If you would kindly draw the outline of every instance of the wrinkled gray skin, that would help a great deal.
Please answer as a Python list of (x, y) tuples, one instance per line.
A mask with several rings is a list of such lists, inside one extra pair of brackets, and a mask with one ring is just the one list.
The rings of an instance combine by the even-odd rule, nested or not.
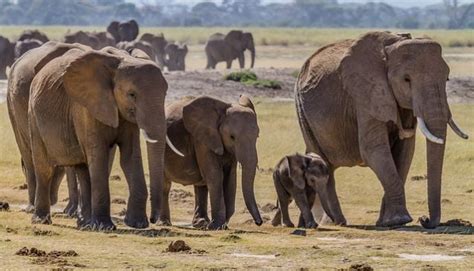
[(449, 68), (442, 57), (441, 46), (430, 39), (411, 39), (406, 35), (400, 36), (385, 32), (370, 32), (355, 40), (348, 40), (326, 46), (320, 49), (306, 61), (300, 72), (295, 89), (296, 104), (300, 125), (306, 145), (306, 152), (316, 152), (325, 159), (330, 169), (329, 196), (336, 199), (330, 202), (329, 215), (338, 225), (346, 222), (336, 196), (334, 172), (337, 168), (347, 166), (368, 166), (374, 171), (383, 186), (384, 194), (377, 226), (394, 226), (403, 225), (413, 220), (406, 209), (404, 186), (414, 153), (415, 141), (415, 130), (418, 121), (420, 129), (427, 138), (426, 142), (427, 148), (428, 204), (430, 217), (420, 219), (424, 228), (434, 228), (439, 224), (441, 216), (440, 200), (441, 192), (441, 179), (448, 122), (458, 135), (466, 137), (453, 122), (446, 95), (446, 83), (449, 73)]
[(12, 65), (14, 60), (15, 48), (15, 43), (10, 42), (9, 39), (2, 36), (0, 36), (0, 79), (7, 79), (6, 70), (6, 68)]
[(186, 44), (182, 45), (178, 45), (173, 43), (174, 44), (168, 44), (165, 49), (166, 55), (165, 63), (169, 71), (185, 71), (185, 58), (188, 52), (188, 49)]
[(43, 44), (41, 41), (34, 39), (26, 39), (28, 40), (18, 41), (16, 42), (15, 49), (15, 60), (21, 57), (23, 54), (32, 49), (39, 47)]
[(327, 188), (329, 177), (329, 171), (327, 165), (321, 157), (313, 153), (304, 154), (296, 154), (284, 157), (277, 165), (273, 174), (273, 179), (278, 198), (277, 204), (279, 208), (272, 221), (272, 225), (275, 226), (283, 224), (287, 227), (295, 227), (291, 221), (288, 210), (288, 206), (294, 198), (300, 212), (298, 227), (311, 228), (315, 228), (319, 225), (315, 221), (311, 210), (318, 193), (325, 210), (328, 210), (329, 200), (327, 192)]
[[(184, 157), (179, 156), (167, 146), (165, 154), (165, 180), (164, 189), (156, 191), (155, 199), (162, 199), (162, 209), (155, 213), (152, 205), (152, 214), (151, 221), (167, 225), (171, 225), (168, 197), (172, 182), (188, 185), (194, 185), (195, 197), (195, 211), (193, 221), (193, 226), (199, 228), (206, 228), (214, 230), (225, 229), (235, 210), (236, 180), (237, 163), (242, 164), (242, 190), (246, 205), (256, 224), (261, 226), (262, 220), (255, 199), (253, 185), (258, 161), (256, 143), (259, 132), (256, 116), (253, 105), (248, 97), (242, 96), (237, 104), (229, 104), (207, 96), (180, 100), (166, 107), (166, 116), (168, 124), (168, 136), (175, 146), (183, 153)], [(208, 190), (210, 197), (212, 220), (210, 221), (207, 214)]]
[[(108, 181), (112, 146), (118, 145), (121, 153), (121, 166), (125, 173), (130, 192), (125, 223), (131, 227), (142, 228), (147, 227), (146, 206), (147, 192), (141, 158), (139, 138), (139, 129), (143, 129), (151, 142), (147, 144), (149, 156), (150, 179), (155, 183), (162, 183), (166, 127), (164, 113), (164, 99), (166, 94), (167, 84), (158, 67), (150, 61), (134, 58), (114, 48), (106, 48), (101, 52), (76, 44), (49, 43), (23, 56), (13, 67), (7, 96), (10, 116), (22, 157), (23, 161), (34, 161), (28, 171), (34, 173), (36, 178), (35, 211), (32, 221), (36, 223), (51, 223), (49, 211), (51, 203), (49, 193), (58, 170), (65, 166), (73, 166), (81, 187), (81, 197), (82, 205), (79, 226), (97, 229), (111, 229), (115, 228), (110, 217), (110, 199)], [(28, 125), (22, 124), (17, 116), (25, 116), (24, 99), (29, 93), (31, 83), (30, 109), (26, 119)], [(24, 138), (24, 132), (18, 133), (20, 127), (30, 127), (31, 139), (29, 151), (24, 145), (28, 145), (28, 138)]]
[(205, 46), (205, 50), (207, 57), (207, 69), (215, 69), (218, 62), (226, 62), (226, 68), (231, 68), (234, 59), (238, 59), (239, 61), (240, 68), (244, 68), (245, 64), (245, 58), (244, 54), (245, 50), (249, 50), (251, 53), (251, 61), (250, 68), (254, 68), (255, 56), (255, 45), (252, 33), (248, 33), (237, 30), (232, 30), (226, 35), (219, 33), (211, 35)]
[(156, 57), (155, 53), (151, 45), (147, 42), (139, 40), (135, 41), (128, 42), (124, 41), (117, 43), (116, 47), (119, 49), (126, 51), (130, 54), (134, 49), (138, 49), (146, 53), (149, 58), (149, 59), (154, 60)]
[(18, 41), (20, 41), (34, 39), (41, 41), (43, 43), (45, 43), (49, 41), (49, 39), (46, 34), (38, 30), (24, 30), (20, 36), (19, 35)]
[(164, 68), (165, 64), (165, 47), (166, 47), (168, 43), (163, 34), (157, 35), (152, 34), (148, 33), (144, 33), (140, 38), (141, 41), (144, 41), (150, 43), (154, 51), (155, 57), (154, 61), (155, 60), (160, 67), (160, 68)]

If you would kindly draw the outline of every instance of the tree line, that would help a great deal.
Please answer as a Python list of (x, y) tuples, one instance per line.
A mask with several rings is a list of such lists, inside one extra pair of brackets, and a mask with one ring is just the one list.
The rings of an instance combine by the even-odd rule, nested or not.
[(203, 1), (193, 6), (178, 4), (170, 0), (165, 1), (157, 0), (150, 3), (139, 5), (121, 0), (4, 0), (0, 0), (0, 24), (7, 25), (106, 25), (113, 20), (121, 20), (134, 19), (141, 25), (150, 26), (225, 26), (294, 27), (354, 27), (407, 28), (413, 29), (420, 28), (474, 28), (474, 4), (459, 4), (457, 0), (444, 0), (438, 4), (420, 8), (403, 8), (395, 7), (385, 3), (347, 4), (339, 3), (335, 0), (295, 0), (291, 3), (284, 4), (278, 3), (263, 4), (260, 0), (223, 0), (221, 4)]

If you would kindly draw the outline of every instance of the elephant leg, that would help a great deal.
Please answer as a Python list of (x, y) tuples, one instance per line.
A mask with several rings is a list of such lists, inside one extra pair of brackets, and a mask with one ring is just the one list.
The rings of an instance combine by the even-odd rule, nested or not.
[[(138, 129), (135, 129), (126, 134), (125, 138), (121, 138), (119, 143), (120, 153), (120, 164), (126, 178), (129, 190), (129, 196), (127, 204), (127, 211), (123, 222), (128, 226), (135, 228), (145, 228), (149, 225), (146, 213), (146, 206), (148, 194), (143, 168)], [(108, 181), (109, 171), (110, 173), (110, 162), (114, 158), (109, 156), (107, 166), (106, 177)]]
[[(403, 186), (405, 185), (408, 174), (410, 168), (414, 153), (415, 147), (415, 136), (402, 140), (397, 138), (392, 148), (392, 154), (397, 170), (402, 181)], [(377, 220), (377, 225), (382, 224), (382, 218), (384, 217), (385, 213), (386, 200), (383, 196), (378, 222)]]
[(207, 211), (208, 203), (208, 190), (207, 186), (203, 185), (204, 186), (194, 186), (195, 198), (195, 206), (194, 215), (192, 223), (193, 227), (197, 228), (202, 229), (207, 227), (210, 221)]
[[(336, 225), (346, 225), (346, 220), (343, 214), (337, 194), (336, 189), (335, 183), (334, 170), (330, 169), (328, 182), (327, 185), (327, 196), (330, 200), (331, 199), (328, 203), (330, 212), (331, 213), (327, 214), (333, 221)], [(320, 197), (319, 203), (321, 206), (321, 199)]]
[(316, 193), (313, 191), (307, 191), (306, 196), (307, 194), (307, 200), (309, 212), (312, 215), (307, 217), (313, 217), (313, 221), (309, 220), (307, 224), (306, 221), (304, 214), (301, 211), (299, 218), (298, 227), (314, 228), (315, 227), (318, 225), (314, 219), (313, 215), (312, 214), (311, 209), (314, 204), (316, 196)]
[(33, 163), (31, 159), (27, 159), (23, 160), (22, 158), (22, 167), (25, 174), (28, 192), (29, 203), (25, 210), (28, 213), (33, 213), (34, 211), (35, 200), (36, 188), (36, 180)]
[(110, 212), (110, 195), (108, 177), (109, 155), (109, 150), (107, 145), (101, 144), (96, 144), (89, 155), (90, 159), (88, 165), (91, 181), (91, 227), (95, 230), (114, 230), (116, 228), (111, 219)]
[(226, 222), (227, 224), (235, 211), (235, 207), (236, 189), (237, 189), (236, 184), (236, 170), (237, 164), (235, 163), (228, 167), (224, 168), (224, 197), (226, 212)]
[(79, 209), (77, 219), (78, 228), (91, 227), (91, 212), (92, 214), (91, 206), (91, 202), (92, 198), (91, 193), (91, 183), (89, 171), (87, 165), (84, 164), (75, 166), (73, 170), (74, 170), (80, 187), (79, 200)]
[(375, 173), (382, 184), (384, 191), (384, 196), (383, 217), (376, 226), (396, 226), (403, 225), (412, 221), (406, 207), (403, 183), (396, 166), (388, 140), (387, 129), (384, 123), (379, 123), (372, 121), (361, 121), (359, 124), (360, 132), (359, 139), (361, 154), (365, 162)]
[(281, 219), (280, 223), (287, 227), (294, 227), (294, 225), (291, 220), (289, 214), (288, 208), (291, 201), (291, 197), (290, 195), (285, 189), (281, 183), (281, 181), (279, 175), (275, 174), (274, 173), (273, 179), (274, 177), (274, 183), (277, 194), (278, 202), (278, 204), (277, 204), (279, 208), (277, 214), (275, 215), (274, 222), (276, 218), (277, 220), (278, 213), (279, 211)]
[(245, 65), (245, 56), (243, 51), (240, 55), (239, 53), (238, 59), (240, 68), (243, 69), (244, 69)]
[(277, 210), (271, 222), (272, 226), (276, 227), (277, 226), (281, 225), (281, 213), (278, 200), (277, 200), (276, 204), (277, 208)]
[(66, 173), (67, 181), (69, 198), (68, 203), (66, 207), (63, 212), (69, 216), (69, 217), (73, 217), (77, 216), (77, 212), (79, 201), (79, 195), (77, 179), (76, 174), (74, 167), (68, 167), (65, 169)]
[(50, 199), (51, 205), (55, 205), (58, 201), (58, 197), (59, 189), (61, 182), (64, 177), (65, 171), (63, 167), (56, 167), (55, 170), (55, 174), (54, 172), (53, 178), (51, 182), (50, 195)]
[(161, 207), (159, 219), (158, 224), (160, 225), (167, 226), (172, 226), (170, 214), (169, 198), (169, 194), (171, 189), (172, 183), (171, 181), (165, 178), (163, 186), (163, 191), (161, 201)]

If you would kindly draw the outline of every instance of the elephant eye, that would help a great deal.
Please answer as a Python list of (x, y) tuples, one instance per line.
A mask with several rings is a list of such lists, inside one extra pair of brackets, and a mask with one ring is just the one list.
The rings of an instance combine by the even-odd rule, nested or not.
[(230, 135), (231, 140), (234, 141), (235, 141), (235, 136), (234, 135)]
[(409, 77), (407, 76), (405, 76), (404, 80), (406, 81), (404, 82), (410, 83), (411, 81)]
[(450, 81), (449, 76), (446, 81)]
[(128, 97), (132, 99), (133, 100), (137, 99), (136, 98), (136, 93), (134, 92), (129, 92), (128, 95)]

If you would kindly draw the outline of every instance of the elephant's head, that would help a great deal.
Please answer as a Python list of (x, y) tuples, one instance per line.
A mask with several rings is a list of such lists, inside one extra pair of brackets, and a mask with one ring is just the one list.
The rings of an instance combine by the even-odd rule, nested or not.
[(245, 203), (254, 220), (257, 225), (261, 225), (262, 221), (255, 198), (254, 191), (254, 182), (258, 160), (256, 144), (259, 132), (255, 110), (253, 105), (249, 98), (245, 96), (240, 97), (238, 104), (232, 105), (213, 98), (202, 96), (194, 100), (183, 108), (183, 121), (186, 128), (195, 139), (199, 143), (204, 145), (216, 155), (221, 156), (226, 152), (232, 154), (242, 167), (242, 188)]
[(255, 58), (255, 46), (253, 36), (252, 34), (247, 32), (243, 32), (239, 30), (232, 30), (225, 36), (224, 40), (237, 52), (242, 52), (248, 49), (251, 53), (251, 68), (255, 67), (254, 66)]
[(22, 41), (31, 39), (35, 39), (40, 41), (43, 43), (45, 43), (49, 41), (49, 39), (46, 34), (43, 33), (37, 30), (24, 30), (18, 39), (18, 41)]
[(64, 37), (64, 42), (69, 44), (78, 43), (89, 46), (94, 49), (99, 49), (100, 45), (99, 39), (92, 34), (82, 31), (76, 31), (78, 32), (66, 34)]
[(120, 41), (132, 41), (136, 39), (139, 33), (139, 28), (138, 23), (134, 20), (132, 18), (132, 20), (125, 22), (120, 23), (118, 27), (118, 32), (120, 37)]
[(115, 40), (116, 43), (120, 42), (121, 40), (119, 32), (119, 24), (121, 24), (117, 21), (112, 21), (108, 26), (106, 30), (107, 30), (108, 34), (109, 32)]
[(168, 43), (163, 34), (158, 35), (154, 35), (149, 33), (144, 33), (140, 38), (140, 40), (145, 41), (151, 44), (155, 53), (156, 58), (155, 60), (162, 68), (165, 64), (165, 48), (167, 44)]
[(41, 41), (34, 39), (30, 39), (28, 40), (18, 41), (15, 46), (15, 60), (22, 56), (23, 54), (32, 49), (39, 47), (43, 44)]
[[(449, 74), (449, 68), (443, 58), (440, 45), (429, 39), (411, 39), (407, 36), (400, 36), (385, 32), (371, 32), (355, 41), (349, 51), (344, 57), (341, 64), (342, 75), (344, 88), (353, 96), (357, 108), (364, 110), (374, 118), (380, 121), (394, 123), (401, 130), (414, 127), (417, 119), (420, 129), (427, 139), (428, 191), (428, 199), (430, 218), (425, 218), (420, 221), (425, 228), (433, 228), (439, 224), (441, 215), (440, 205), (441, 181), (447, 127), (448, 123), (459, 136), (468, 138), (453, 122), (446, 95), (446, 84)], [(408, 119), (400, 116), (409, 115)], [(410, 112), (401, 114), (402, 110)]]
[(165, 49), (166, 55), (167, 55), (166, 62), (169, 71), (184, 71), (185, 69), (185, 58), (188, 52), (188, 48), (186, 44), (181, 46), (178, 45), (173, 43), (174, 44), (168, 44)]
[(6, 73), (6, 67), (10, 66), (13, 64), (15, 51), (15, 43), (10, 42), (7, 38), (0, 36), (0, 79), (5, 79), (7, 78)]

